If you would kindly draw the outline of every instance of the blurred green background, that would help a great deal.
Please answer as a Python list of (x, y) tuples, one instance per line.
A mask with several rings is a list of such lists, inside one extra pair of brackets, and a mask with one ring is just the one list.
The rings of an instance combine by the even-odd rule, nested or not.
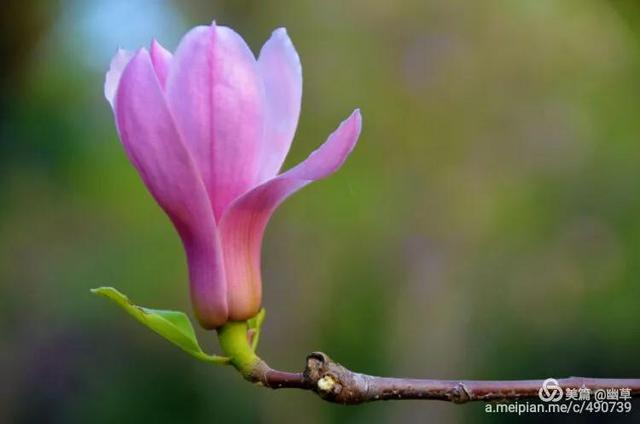
[[(579, 0), (467, 1), (459, 0), (235, 1), (38, 0), (5, 3), (1, 26), (0, 131), (0, 422), (32, 423), (405, 422), (512, 422), (518, 416), (487, 416), (482, 406), (410, 401), (343, 407), (327, 404), (307, 392), (261, 390), (241, 380), (234, 371), (197, 362), (148, 331), (105, 300), (89, 295), (90, 287), (114, 285), (142, 305), (189, 311), (185, 260), (178, 237), (125, 158), (102, 90), (104, 73), (117, 46), (135, 50), (155, 37), (172, 50), (189, 27), (215, 20), (240, 32), (256, 53), (275, 27), (286, 26), (303, 61), (304, 91), (301, 122), (286, 168), (307, 156), (356, 105), (362, 108), (364, 129), (357, 149), (339, 174), (302, 190), (279, 209), (268, 228), (263, 254), (264, 304), (268, 311), (260, 354), (277, 368), (300, 370), (308, 352), (321, 349), (355, 370), (374, 374), (442, 378), (513, 379), (559, 376), (638, 377), (640, 338), (640, 5), (636, 1)], [(524, 421), (576, 418), (630, 422), (638, 419), (638, 402), (632, 415), (577, 417), (529, 416)], [(209, 351), (218, 349), (213, 333), (198, 333)]]

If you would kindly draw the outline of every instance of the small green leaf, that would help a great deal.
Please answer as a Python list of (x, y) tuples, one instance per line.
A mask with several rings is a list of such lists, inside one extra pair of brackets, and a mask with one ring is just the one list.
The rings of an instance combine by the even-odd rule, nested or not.
[(206, 354), (199, 345), (193, 328), (189, 319), (186, 314), (178, 311), (152, 309), (138, 306), (132, 303), (126, 295), (111, 287), (99, 287), (101, 288), (92, 289), (91, 292), (108, 298), (116, 303), (141, 323), (179, 347), (183, 350), (196, 358), (201, 360), (218, 364), (228, 364), (231, 360), (225, 357)]
[(251, 340), (251, 346), (254, 352), (256, 351), (259, 342), (261, 331), (262, 326), (266, 316), (266, 311), (263, 307), (254, 317), (250, 318), (247, 322), (248, 330), (253, 332), (253, 336)]

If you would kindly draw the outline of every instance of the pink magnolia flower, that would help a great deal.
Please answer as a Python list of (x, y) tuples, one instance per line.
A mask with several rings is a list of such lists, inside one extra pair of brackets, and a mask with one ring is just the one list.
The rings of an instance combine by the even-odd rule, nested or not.
[(119, 50), (106, 74), (105, 95), (113, 109), (119, 135), (129, 158), (154, 198), (171, 219), (182, 240), (188, 260), (191, 298), (198, 319), (204, 328), (217, 328), (229, 320), (245, 320), (258, 313), (261, 303), (260, 255), (263, 235), (267, 222), (278, 205), (290, 195), (311, 182), (329, 176), (341, 166), (356, 144), (361, 128), (361, 117), (358, 109), (332, 133), (324, 144), (301, 163), (284, 173), (279, 172), (292, 142), (300, 112), (302, 81), (300, 60), (284, 28), (277, 29), (263, 47), (257, 60), (241, 37), (230, 28), (214, 25), (195, 27), (184, 36), (173, 55), (154, 40), (148, 51), (143, 48), (134, 53)]

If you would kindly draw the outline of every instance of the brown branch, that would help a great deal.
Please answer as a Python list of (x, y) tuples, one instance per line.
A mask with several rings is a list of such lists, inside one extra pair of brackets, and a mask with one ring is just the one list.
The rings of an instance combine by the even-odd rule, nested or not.
[[(495, 381), (412, 379), (379, 377), (362, 374), (351, 371), (334, 361), (324, 353), (314, 352), (307, 357), (306, 367), (303, 373), (290, 373), (272, 369), (263, 361), (259, 362), (247, 379), (253, 382), (273, 389), (292, 388), (314, 391), (322, 398), (330, 402), (351, 405), (380, 400), (421, 399), (443, 400), (458, 403), (465, 403), (471, 401), (500, 401), (538, 398), (538, 392), (544, 380)], [(629, 389), (632, 397), (640, 397), (640, 379), (610, 379), (572, 377), (557, 380), (562, 389), (573, 388), (578, 389), (585, 387), (594, 392), (600, 389)]]

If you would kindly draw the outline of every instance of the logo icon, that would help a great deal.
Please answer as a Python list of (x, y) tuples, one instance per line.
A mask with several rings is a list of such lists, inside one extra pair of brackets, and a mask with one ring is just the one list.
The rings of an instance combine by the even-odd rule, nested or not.
[(561, 400), (563, 396), (563, 390), (560, 386), (557, 380), (552, 378), (547, 378), (543, 383), (541, 388), (539, 389), (538, 394), (540, 399), (545, 402), (557, 402)]

